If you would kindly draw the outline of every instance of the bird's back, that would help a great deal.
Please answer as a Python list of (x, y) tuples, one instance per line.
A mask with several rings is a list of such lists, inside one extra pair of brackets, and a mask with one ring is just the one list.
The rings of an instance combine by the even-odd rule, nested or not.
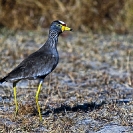
[(34, 53), (29, 56), (24, 60), (14, 69), (6, 76), (5, 80), (8, 81), (14, 81), (12, 82), (22, 79), (35, 79), (40, 77), (44, 77), (50, 73), (52, 71), (53, 71), (56, 66), (57, 66), (59, 58), (57, 49), (55, 48), (51, 48), (44, 45), (44, 46)]

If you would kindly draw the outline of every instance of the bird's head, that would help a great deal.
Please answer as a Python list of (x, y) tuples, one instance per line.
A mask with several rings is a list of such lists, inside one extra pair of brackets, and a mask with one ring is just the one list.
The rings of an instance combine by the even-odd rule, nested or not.
[(57, 20), (55, 21), (53, 21), (50, 27), (50, 30), (55, 30), (59, 32), (60, 33), (64, 32), (65, 31), (72, 31), (72, 29), (68, 27), (67, 27), (66, 23), (62, 22), (64, 21)]

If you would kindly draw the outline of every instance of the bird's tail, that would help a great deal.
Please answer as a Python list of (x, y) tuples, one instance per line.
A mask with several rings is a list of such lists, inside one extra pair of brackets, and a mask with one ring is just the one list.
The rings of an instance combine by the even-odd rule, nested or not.
[(5, 77), (1, 79), (0, 80), (0, 84), (1, 84), (6, 81), (5, 79), (7, 78)]

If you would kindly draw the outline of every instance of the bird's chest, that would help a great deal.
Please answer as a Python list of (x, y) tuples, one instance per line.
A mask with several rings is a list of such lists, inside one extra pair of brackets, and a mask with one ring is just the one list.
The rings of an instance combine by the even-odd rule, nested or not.
[(52, 64), (50, 65), (58, 63), (59, 58), (58, 53), (50, 53), (52, 54), (45, 55), (45, 56), (40, 58), (41, 62), (42, 63), (46, 65), (48, 65)]
[[(47, 49), (45, 52), (45, 54), (42, 54), (40, 58), (41, 62), (40, 60), (41, 64), (43, 64), (43, 67), (45, 64), (45, 67), (49, 67), (47, 66), (51, 67), (56, 64), (58, 63), (59, 58), (58, 51), (55, 49)], [(46, 53), (46, 51), (47, 51), (47, 52)]]
[(57, 64), (59, 60), (59, 58), (58, 54), (54, 54), (50, 55), (53, 57), (51, 57), (53, 61), (54, 59), (55, 63), (56, 64)]
[(59, 58), (58, 52), (55, 48), (51, 53), (51, 55), (50, 55), (52, 59), (57, 60), (58, 62)]

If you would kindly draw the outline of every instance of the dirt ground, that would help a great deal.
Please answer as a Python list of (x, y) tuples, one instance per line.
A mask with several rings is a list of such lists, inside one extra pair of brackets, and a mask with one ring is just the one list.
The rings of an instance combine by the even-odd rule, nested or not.
[[(60, 57), (59, 63), (56, 69), (48, 76), (46, 78), (39, 97), (39, 101), (43, 118), (43, 122), (39, 124), (39, 117), (36, 108), (35, 97), (38, 81), (22, 81), (17, 84), (17, 97), (19, 104), (19, 113), (17, 117), (14, 116), (15, 105), (14, 104), (12, 84), (10, 83), (5, 83), (0, 86), (0, 133), (12, 133), (16, 132), (27, 133), (34, 133), (38, 132), (49, 133), (118, 133), (133, 133), (133, 66), (133, 38), (131, 34), (123, 35), (118, 35), (114, 33), (108, 34), (95, 34), (91, 33), (85, 34), (74, 31), (70, 33), (66, 32), (61, 36), (59, 38), (58, 49)], [(25, 31), (20, 31), (14, 32), (3, 28), (0, 32), (0, 79), (9, 72), (26, 57), (31, 53), (39, 49), (46, 40), (47, 39), (48, 29), (45, 29), (39, 32)]]

